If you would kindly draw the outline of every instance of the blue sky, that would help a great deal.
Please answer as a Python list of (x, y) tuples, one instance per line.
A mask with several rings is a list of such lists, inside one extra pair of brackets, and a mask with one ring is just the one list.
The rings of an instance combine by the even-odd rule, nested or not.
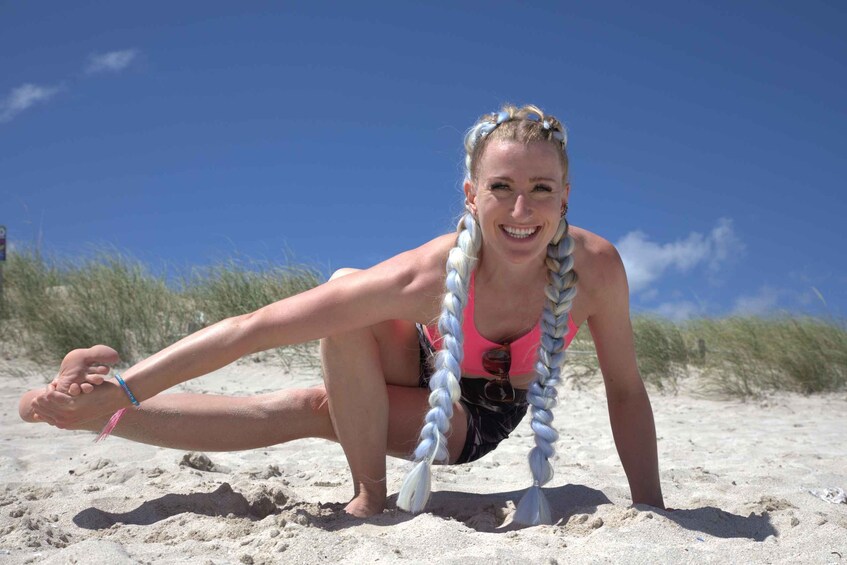
[(281, 262), (289, 253), (328, 272), (342, 266), (365, 267), (452, 229), (461, 205), (461, 137), (476, 118), (505, 102), (534, 103), (558, 116), (569, 128), (572, 222), (616, 243), (628, 268), (634, 309), (675, 318), (792, 311), (843, 317), (847, 311), (847, 206), (843, 188), (847, 170), (847, 4), (834, 2), (552, 2), (306, 3), (160, 2), (142, 3), (0, 2), (0, 225), (6, 225), (11, 248), (35, 245), (61, 257), (76, 257), (107, 244), (158, 267), (208, 264), (238, 255)]

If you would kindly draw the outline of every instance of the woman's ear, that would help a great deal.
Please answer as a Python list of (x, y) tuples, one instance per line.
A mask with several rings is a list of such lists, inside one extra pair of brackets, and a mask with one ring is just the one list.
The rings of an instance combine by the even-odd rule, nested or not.
[(476, 194), (476, 190), (474, 186), (470, 180), (466, 180), (463, 186), (465, 194), (465, 209), (475, 217), (477, 216), (477, 210), (475, 202)]

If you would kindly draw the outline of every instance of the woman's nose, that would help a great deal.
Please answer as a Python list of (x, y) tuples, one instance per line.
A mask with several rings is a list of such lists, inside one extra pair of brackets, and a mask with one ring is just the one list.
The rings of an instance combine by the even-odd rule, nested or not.
[(513, 208), (512, 215), (517, 219), (528, 217), (532, 212), (530, 204), (526, 196), (520, 194), (516, 196), (515, 202)]

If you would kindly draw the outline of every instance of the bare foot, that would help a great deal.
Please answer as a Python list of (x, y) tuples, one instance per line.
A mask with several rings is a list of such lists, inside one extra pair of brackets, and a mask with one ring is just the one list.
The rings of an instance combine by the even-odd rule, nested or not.
[(96, 345), (87, 349), (76, 349), (67, 354), (63, 360), (59, 372), (52, 383), (59, 392), (66, 393), (72, 396), (77, 396), (82, 393), (89, 393), (93, 391), (95, 386), (102, 384), (104, 380), (104, 376), (108, 374), (110, 365), (114, 365), (120, 361), (118, 353), (113, 349), (104, 345)]
[(359, 492), (348, 504), (345, 508), (345, 512), (355, 517), (361, 518), (365, 518), (381, 514), (385, 507), (386, 495), (384, 491), (380, 494), (375, 493)]
[(19, 402), (19, 414), (22, 420), (26, 422), (38, 422), (37, 415), (32, 404), (35, 397), (43, 391), (40, 389), (34, 389), (23, 394)]

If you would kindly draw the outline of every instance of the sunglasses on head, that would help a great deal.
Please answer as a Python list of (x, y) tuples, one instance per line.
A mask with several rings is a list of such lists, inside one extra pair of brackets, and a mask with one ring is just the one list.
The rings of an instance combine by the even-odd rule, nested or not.
[(497, 378), (486, 383), (483, 390), (484, 394), (488, 400), (495, 402), (508, 403), (513, 403), (515, 400), (515, 392), (510, 380), (511, 355), (509, 345), (507, 344), (484, 352), (482, 356), (482, 365), (485, 371)]

